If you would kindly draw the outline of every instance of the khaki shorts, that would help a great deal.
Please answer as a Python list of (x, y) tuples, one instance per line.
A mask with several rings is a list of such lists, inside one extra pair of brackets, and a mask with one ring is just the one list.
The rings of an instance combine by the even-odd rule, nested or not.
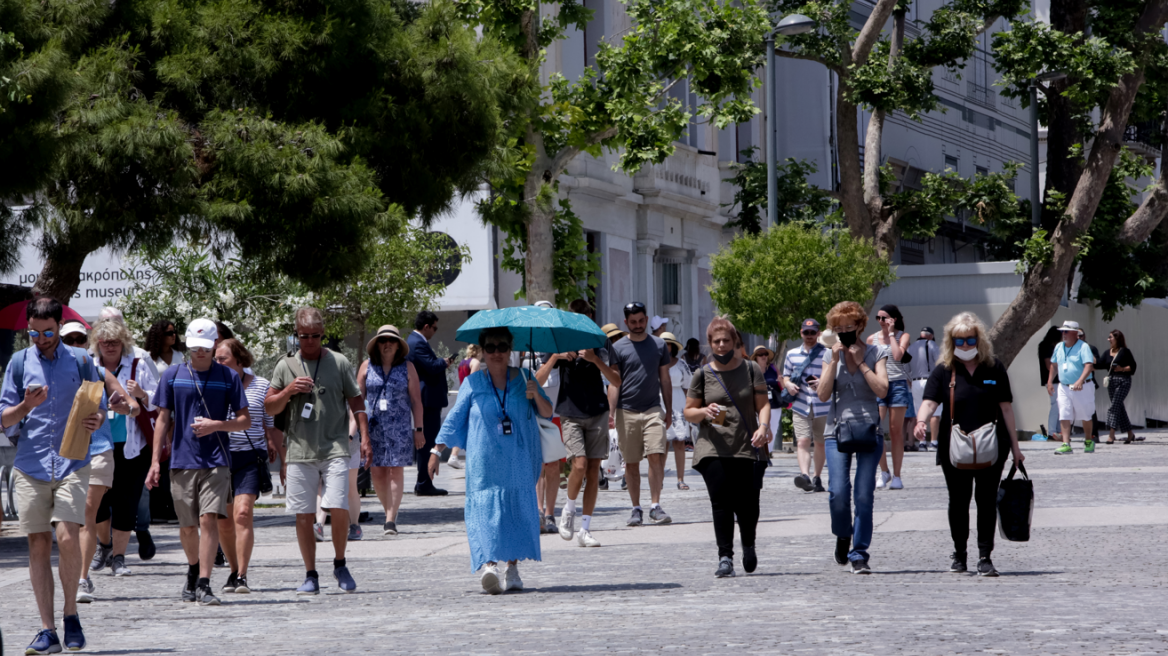
[(826, 420), (826, 416), (816, 417), (805, 417), (793, 412), (792, 416), (794, 433), (797, 440), (812, 440), (813, 443), (823, 443)]
[(102, 453), (92, 456), (90, 460), (90, 477), (89, 484), (104, 486), (108, 488), (113, 486), (115, 466), (114, 459), (114, 450), (111, 449)]
[(199, 526), (201, 516), (208, 514), (215, 514), (220, 518), (227, 517), (227, 502), (231, 497), (231, 473), (229, 467), (217, 467), (209, 469), (172, 469), (170, 473), (171, 479), (171, 490), (175, 511), (181, 528)]
[(663, 410), (656, 409), (640, 413), (617, 408), (615, 419), (616, 428), (618, 432), (618, 442), (621, 455), (626, 463), (637, 464), (648, 455), (667, 453), (666, 431)]
[(90, 466), (86, 465), (63, 479), (51, 482), (41, 481), (31, 477), (16, 469), (13, 478), (21, 532), (27, 535), (48, 532), (59, 522), (67, 522), (81, 525), (85, 525), (85, 508), (90, 476)]
[(320, 461), (300, 462), (291, 462), (287, 464), (286, 484), (286, 511), (291, 514), (315, 514), (317, 506), (317, 492), (323, 487), (321, 502), (321, 509), (341, 509), (348, 510), (349, 472), (350, 456)]
[(570, 456), (574, 458), (605, 459), (609, 454), (608, 413), (604, 413), (588, 418), (560, 417), (562, 435), (565, 447)]

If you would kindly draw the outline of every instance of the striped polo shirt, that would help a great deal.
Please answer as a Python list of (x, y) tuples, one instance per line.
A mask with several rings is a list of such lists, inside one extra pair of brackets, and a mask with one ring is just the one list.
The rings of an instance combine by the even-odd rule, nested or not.
[[(813, 409), (815, 417), (827, 416), (831, 403), (821, 401), (806, 382), (806, 378), (810, 376), (820, 377), (822, 373), (822, 356), (830, 352), (825, 348), (821, 348), (821, 358), (807, 365), (803, 373), (803, 380), (794, 381), (799, 387), (800, 391), (791, 406), (794, 413), (806, 418)], [(807, 358), (810, 351), (801, 343), (799, 346), (788, 351), (785, 358), (783, 368), (783, 377), (790, 378), (797, 367), (801, 365)]]

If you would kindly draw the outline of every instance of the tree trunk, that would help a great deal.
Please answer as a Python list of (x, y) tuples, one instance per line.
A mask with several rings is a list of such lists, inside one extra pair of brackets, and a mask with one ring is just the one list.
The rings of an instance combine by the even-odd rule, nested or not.
[(525, 270), (526, 298), (530, 304), (544, 299), (556, 304), (556, 293), (553, 276), (554, 258), (555, 258), (552, 227), (555, 210), (540, 203), (538, 198), (543, 182), (541, 171), (533, 170), (527, 177), (525, 185), (525, 195), (529, 209), (527, 232), (527, 249), (525, 255)]
[(1164, 166), (1168, 159), (1168, 140), (1161, 148), (1161, 155), (1160, 176), (1153, 188), (1149, 192), (1140, 206), (1124, 223), (1117, 237), (1118, 242), (1127, 246), (1134, 246), (1148, 239), (1156, 228), (1168, 213), (1168, 166)]
[[(1071, 148), (1085, 143), (1085, 136), (1081, 133), (1072, 117), (1079, 112), (1079, 107), (1060, 93), (1067, 88), (1068, 80), (1057, 80), (1050, 83), (1050, 92), (1046, 94), (1048, 112), (1045, 190), (1044, 198), (1050, 197), (1050, 191), (1056, 191), (1070, 197), (1083, 171), (1081, 158), (1071, 156)], [(1087, 5), (1085, 0), (1052, 0), (1050, 10), (1051, 25), (1053, 29), (1068, 34), (1076, 34), (1081, 42), (1087, 28)], [(1061, 217), (1056, 211), (1043, 209), (1041, 226), (1051, 233)]]
[(82, 265), (92, 249), (77, 244), (85, 240), (74, 236), (69, 241), (43, 246), (42, 251), (45, 257), (43, 268), (32, 289), (34, 295), (53, 297), (65, 305), (69, 305), (79, 287)]
[(846, 78), (841, 75), (837, 91), (837, 152), (840, 174), (840, 191), (844, 216), (850, 233), (854, 236), (873, 239), (872, 227), (864, 200), (863, 179), (859, 156), (859, 137), (857, 123), (857, 106), (846, 100), (848, 90)]

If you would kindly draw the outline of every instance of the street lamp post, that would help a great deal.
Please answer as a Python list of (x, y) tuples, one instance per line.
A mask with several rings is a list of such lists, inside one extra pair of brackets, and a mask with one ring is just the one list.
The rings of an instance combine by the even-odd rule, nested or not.
[(773, 226), (777, 219), (777, 207), (776, 203), (777, 189), (777, 126), (775, 76), (775, 34), (788, 36), (805, 33), (814, 29), (816, 25), (814, 20), (799, 14), (791, 14), (782, 19), (766, 38), (766, 64), (764, 92), (766, 94), (765, 105), (767, 115), (765, 140), (767, 173), (767, 227)]
[(1030, 145), (1031, 163), (1031, 194), (1032, 224), (1036, 230), (1041, 223), (1041, 213), (1042, 205), (1039, 199), (1040, 194), (1039, 175), (1038, 110), (1038, 81), (1052, 81), (1065, 78), (1066, 74), (1059, 71), (1048, 71), (1039, 74), (1030, 82), (1029, 87), (1031, 141)]

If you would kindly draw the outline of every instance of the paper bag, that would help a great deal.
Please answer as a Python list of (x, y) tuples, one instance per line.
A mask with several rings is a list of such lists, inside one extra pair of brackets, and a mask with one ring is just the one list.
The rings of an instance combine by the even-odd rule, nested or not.
[(84, 460), (88, 455), (91, 433), (84, 425), (85, 418), (100, 411), (104, 388), (103, 382), (89, 381), (82, 381), (74, 399), (72, 407), (67, 421), (60, 451), (62, 457), (74, 460)]

